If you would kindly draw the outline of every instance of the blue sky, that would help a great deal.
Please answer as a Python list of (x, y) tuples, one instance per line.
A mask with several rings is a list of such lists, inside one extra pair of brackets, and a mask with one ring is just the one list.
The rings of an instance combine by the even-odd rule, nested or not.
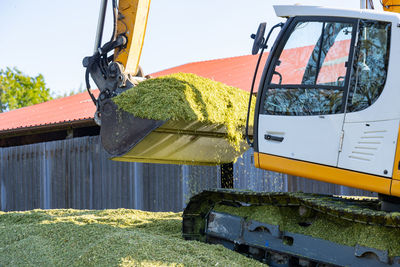
[[(359, 8), (360, 0), (321, 0), (317, 1), (305, 0), (248, 0), (244, 1), (230, 0), (152, 0), (149, 17), (147, 31), (140, 64), (147, 74), (190, 62), (249, 54), (251, 50), (252, 41), (249, 37), (251, 33), (255, 32), (260, 22), (267, 22), (267, 29), (282, 20), (275, 17), (272, 6), (278, 4), (295, 4), (320, 5), (355, 8)], [(54, 95), (61, 95), (84, 86), (84, 70), (81, 63), (83, 57), (92, 54), (97, 23), (100, 0), (0, 0), (0, 68), (16, 67), (28, 75), (34, 76), (40, 73), (44, 75), (46, 83)], [(108, 13), (104, 40), (108, 40), (111, 32), (111, 17)], [(381, 9), (379, 2), (375, 0), (375, 8)]]

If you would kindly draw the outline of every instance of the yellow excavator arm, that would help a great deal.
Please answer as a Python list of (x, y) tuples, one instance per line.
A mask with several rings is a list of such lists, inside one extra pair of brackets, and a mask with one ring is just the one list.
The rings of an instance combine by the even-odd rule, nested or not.
[(400, 13), (400, 0), (382, 0), (381, 2), (383, 6), (383, 10), (386, 11)]
[(114, 54), (114, 61), (121, 63), (124, 68), (125, 72), (137, 75), (139, 67), (139, 62), (143, 45), (145, 34), (150, 4), (150, 0), (120, 0), (118, 10), (119, 13), (117, 23), (117, 35), (124, 35), (127, 39), (127, 43), (125, 47), (116, 47)]

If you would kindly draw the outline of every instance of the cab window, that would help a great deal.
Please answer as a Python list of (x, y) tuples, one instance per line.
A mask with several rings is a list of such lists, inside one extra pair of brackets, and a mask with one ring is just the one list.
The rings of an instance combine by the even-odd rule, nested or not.
[(350, 86), (347, 109), (347, 112), (353, 112), (362, 110), (372, 105), (378, 98), (382, 91), (386, 81), (389, 53), (389, 49), (390, 23), (375, 21), (361, 20), (360, 22), (357, 47), (355, 51), (355, 60), (353, 66), (353, 75), (351, 79)]
[(339, 21), (332, 20), (328, 21), (300, 21), (295, 23), (286, 42), (279, 55), (275, 60), (263, 104), (263, 113), (278, 115), (310, 115), (339, 113), (344, 111), (343, 105), (344, 91), (351, 49), (351, 42), (354, 37), (353, 31), (355, 20)]
[[(284, 43), (272, 59), (263, 98), (260, 106), (262, 114), (299, 116), (336, 114), (345, 112), (353, 112), (362, 110), (370, 106), (377, 100), (383, 89), (386, 79), (388, 65), (391, 23), (378, 21), (332, 18), (319, 20), (307, 18), (295, 18)], [(357, 38), (357, 44), (353, 44)]]

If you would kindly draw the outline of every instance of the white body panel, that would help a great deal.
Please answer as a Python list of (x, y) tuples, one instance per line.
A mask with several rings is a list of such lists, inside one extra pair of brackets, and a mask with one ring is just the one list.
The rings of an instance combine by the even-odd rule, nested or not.
[[(259, 139), (258, 144), (260, 152), (290, 158), (312, 162), (332, 166), (337, 166), (338, 153), (344, 116), (343, 114), (336, 115), (316, 116), (283, 116), (261, 115), (260, 113), (258, 133)], [(267, 140), (263, 136), (267, 134), (284, 138), (282, 142)]]
[[(392, 177), (393, 167), (399, 164), (394, 162), (400, 121), (400, 77), (399, 73), (400, 51), (400, 15), (396, 13), (370, 10), (356, 10), (303, 6), (274, 6), (277, 16), (283, 17), (304, 16), (325, 16), (359, 18), (392, 22), (390, 41), (389, 63), (386, 81), (383, 91), (376, 101), (369, 107), (363, 110), (351, 113), (334, 115), (325, 115), (323, 120), (318, 116), (282, 116), (260, 115), (258, 128), (259, 152), (265, 153), (332, 166), (355, 171), (388, 177)], [(264, 140), (264, 134), (268, 132), (281, 132), (285, 139), (281, 143)], [(344, 134), (343, 144), (340, 149), (342, 130)]]
[(393, 169), (399, 123), (399, 120), (391, 120), (387, 121), (368, 122), (352, 123), (344, 123), (344, 135), (343, 148), (340, 154), (338, 167), (382, 176), (391, 177)]

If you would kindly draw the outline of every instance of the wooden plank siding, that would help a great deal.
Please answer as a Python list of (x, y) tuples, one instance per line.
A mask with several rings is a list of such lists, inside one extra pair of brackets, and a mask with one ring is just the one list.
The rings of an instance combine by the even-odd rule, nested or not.
[[(220, 171), (218, 166), (196, 166), (152, 164), (115, 162), (108, 159), (108, 155), (101, 146), (99, 136), (87, 136), (77, 138), (12, 147), (0, 148), (0, 209), (4, 211), (21, 210), (28, 210), (38, 208), (46, 209), (61, 208), (89, 209), (131, 208), (153, 211), (182, 211), (190, 197), (194, 194), (208, 188), (220, 187)], [(251, 149), (234, 163), (234, 187), (259, 191), (293, 191), (316, 192), (331, 194), (362, 195), (375, 195), (370, 192), (285, 175), (261, 170), (255, 168)]]

